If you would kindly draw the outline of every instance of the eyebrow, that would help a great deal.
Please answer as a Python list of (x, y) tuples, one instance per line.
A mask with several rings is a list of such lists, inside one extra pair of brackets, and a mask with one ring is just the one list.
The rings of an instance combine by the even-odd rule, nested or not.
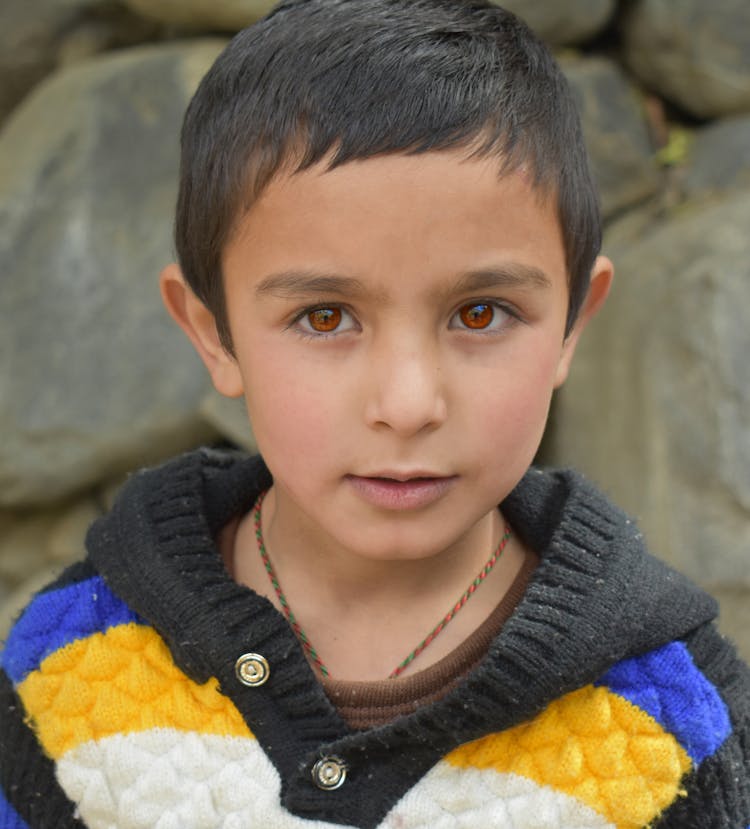
[(451, 287), (451, 291), (456, 293), (473, 292), (496, 288), (526, 288), (547, 290), (552, 287), (552, 283), (548, 275), (539, 267), (516, 262), (512, 262), (505, 264), (471, 271), (461, 276), (456, 284)]
[[(302, 296), (364, 296), (370, 292), (358, 278), (310, 271), (286, 271), (266, 276), (255, 288), (256, 297), (271, 295), (284, 299), (292, 299)], [(470, 293), (499, 288), (527, 288), (548, 290), (552, 285), (551, 280), (545, 272), (538, 267), (516, 262), (474, 270), (463, 274), (442, 293), (449, 294)]]
[(270, 275), (264, 278), (256, 287), (255, 292), (256, 296), (272, 295), (284, 299), (294, 298), (303, 295), (339, 295), (366, 294), (366, 289), (362, 282), (356, 278), (315, 272), (295, 271), (289, 271)]

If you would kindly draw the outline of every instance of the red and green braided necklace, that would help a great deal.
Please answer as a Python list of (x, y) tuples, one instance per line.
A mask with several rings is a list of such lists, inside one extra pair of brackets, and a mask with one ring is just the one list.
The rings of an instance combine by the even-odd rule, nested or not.
[[(296, 618), (282, 589), (277, 575), (270, 561), (263, 539), (261, 523), (261, 510), (263, 499), (266, 493), (264, 491), (258, 498), (253, 509), (254, 513), (254, 526), (259, 552), (265, 568), (287, 620), (313, 663), (323, 676), (330, 676), (329, 672)], [(511, 529), (506, 524), (504, 533), (497, 548), (476, 577), (458, 600), (430, 632), (389, 675), (389, 679), (398, 677), (414, 659), (426, 649), (466, 603), (490, 572), (501, 555), (511, 535)]]

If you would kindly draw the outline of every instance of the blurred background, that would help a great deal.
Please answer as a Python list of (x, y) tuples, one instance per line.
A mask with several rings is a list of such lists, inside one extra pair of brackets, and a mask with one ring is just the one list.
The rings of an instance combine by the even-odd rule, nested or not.
[[(109, 504), (127, 472), (207, 441), (253, 446), (242, 405), (216, 396), (192, 348), (162, 310), (157, 281), (159, 269), (173, 258), (171, 235), (181, 116), (198, 81), (231, 34), (266, 13), (273, 3), (256, 0), (2, 0), (0, 7), (0, 620), (0, 640), (28, 595), (82, 553), (86, 526)], [(750, 2), (737, 0), (509, 0), (501, 4), (522, 16), (553, 47), (577, 95), (606, 219), (605, 251), (615, 262), (617, 274), (611, 300), (582, 340), (572, 376), (557, 397), (539, 461), (580, 467), (640, 522), (653, 550), (713, 593), (721, 601), (721, 625), (750, 660), (750, 112)]]

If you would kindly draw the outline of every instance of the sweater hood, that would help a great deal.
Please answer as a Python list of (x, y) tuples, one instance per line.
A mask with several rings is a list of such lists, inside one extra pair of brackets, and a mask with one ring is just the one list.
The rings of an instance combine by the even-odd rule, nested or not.
[[(520, 605), (495, 645), (500, 650), (512, 641), (516, 630), (523, 629), (528, 652), (539, 657), (546, 652), (548, 670), (534, 670), (535, 679), (554, 685), (557, 677), (574, 677), (576, 687), (599, 678), (612, 664), (688, 636), (693, 630), (716, 617), (718, 609), (716, 601), (684, 576), (650, 554), (638, 526), (579, 473), (569, 470), (530, 470), (501, 506), (507, 519), (533, 550), (543, 558)], [(558, 695), (572, 689), (563, 678), (552, 692)], [(530, 629), (539, 634), (528, 641)], [(513, 642), (514, 647), (523, 647), (522, 642)]]

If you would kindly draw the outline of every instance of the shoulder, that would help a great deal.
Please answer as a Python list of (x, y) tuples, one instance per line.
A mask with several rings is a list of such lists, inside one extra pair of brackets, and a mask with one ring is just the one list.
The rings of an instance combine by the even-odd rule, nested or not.
[(47, 587), (35, 595), (12, 627), (1, 654), (0, 681), (0, 826), (58, 826), (62, 829), (84, 826), (76, 817), (76, 807), (61, 787), (56, 773), (55, 748), (71, 729), (72, 718), (90, 703), (78, 667), (84, 667), (81, 656), (91, 641), (114, 626), (133, 623), (135, 616), (109, 589), (90, 563), (82, 562), (72, 566)]
[(98, 634), (103, 635), (111, 628), (139, 621), (137, 615), (110, 589), (88, 560), (74, 565), (48, 586), (33, 597), (10, 631), (2, 655), (2, 668), (16, 687), (39, 668), (43, 662), (55, 653), (74, 643), (85, 641)]
[(522, 794), (515, 781), (525, 780), (529, 808), (539, 808), (544, 798), (556, 799), (557, 809), (574, 810), (577, 816), (588, 814), (591, 826), (608, 825), (681, 829), (716, 826), (744, 829), (750, 817), (750, 760), (748, 756), (747, 669), (735, 657), (732, 647), (707, 624), (686, 637), (614, 662), (598, 679), (550, 700), (537, 715), (510, 728), (463, 745), (444, 758), (458, 783), (458, 771), (484, 775), (487, 784), (497, 788), (509, 786), (508, 795)]
[[(746, 826), (750, 817), (750, 670), (737, 655), (733, 646), (717, 632), (712, 623), (698, 628), (682, 640), (669, 643), (649, 652), (617, 663), (599, 681), (604, 688), (628, 703), (630, 717), (644, 713), (663, 735), (664, 746), (672, 741), (674, 754), (683, 769), (679, 795), (665, 810), (655, 825), (658, 829), (715, 826)], [(649, 757), (658, 756), (651, 747)]]
[[(715, 632), (712, 625), (706, 625), (683, 640), (670, 642), (648, 652), (622, 660), (611, 667), (595, 684), (631, 704), (632, 708), (644, 712), (661, 727), (665, 734), (672, 735), (689, 759), (692, 766), (697, 766), (716, 753), (732, 734), (735, 697), (725, 671), (719, 667), (719, 663), (733, 664), (736, 672), (744, 667), (735, 657), (733, 648)], [(714, 652), (707, 654), (705, 644), (710, 641)]]

